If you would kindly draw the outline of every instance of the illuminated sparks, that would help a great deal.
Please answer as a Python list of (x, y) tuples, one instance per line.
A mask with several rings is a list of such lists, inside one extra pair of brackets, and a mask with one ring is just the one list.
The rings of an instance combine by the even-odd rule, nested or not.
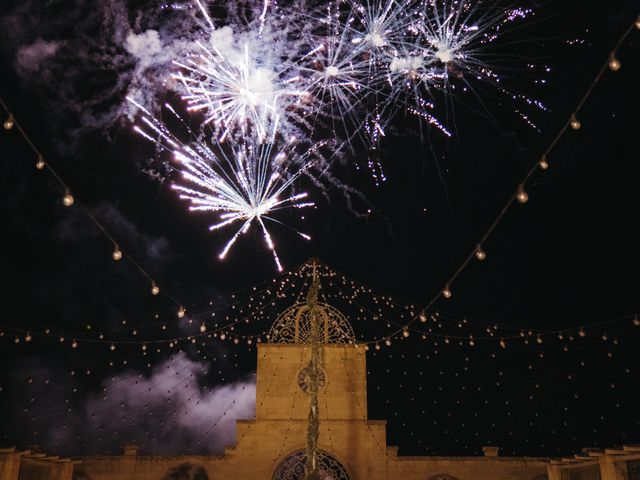
[[(367, 164), (376, 185), (387, 181), (379, 153), (388, 128), (401, 113), (417, 119), (418, 127), (448, 138), (455, 134), (454, 100), (487, 113), (485, 96), (498, 97), (500, 104), (507, 104), (524, 123), (536, 129), (535, 122), (526, 111), (529, 106), (545, 111), (545, 105), (510, 88), (505, 73), (532, 71), (533, 65), (504, 53), (511, 25), (534, 14), (530, 9), (499, 6), (501, 0), (293, 0), (286, 2), (236, 0), (222, 3), (224, 24), (210, 14), (205, 0), (194, 0), (198, 28), (185, 50), (173, 62), (171, 87), (180, 94), (199, 129), (196, 134), (189, 129), (192, 143), (183, 144), (164, 124), (139, 105), (143, 125), (134, 127), (139, 134), (172, 153), (171, 165), (181, 178), (173, 187), (189, 205), (190, 210), (217, 214), (217, 222), (211, 225), (211, 231), (236, 224), (236, 230), (218, 256), (225, 257), (241, 235), (253, 225), (260, 230), (278, 268), (282, 269), (271, 234), (267, 228), (268, 222), (280, 223), (271, 215), (283, 208), (311, 206), (306, 193), (295, 193), (296, 183), (304, 175), (314, 187), (338, 186), (344, 194), (350, 209), (353, 190), (333, 176), (331, 166), (346, 147), (366, 146)], [(339, 144), (328, 160), (319, 153), (326, 142), (315, 142), (319, 138)], [(297, 143), (310, 146), (303, 155)]]
[[(217, 221), (208, 228), (213, 231), (235, 224), (237, 228), (220, 253), (219, 258), (224, 259), (241, 234), (246, 233), (253, 224), (257, 225), (263, 234), (266, 245), (272, 254), (278, 270), (282, 272), (282, 266), (266, 221), (283, 224), (271, 215), (284, 208), (302, 208), (314, 206), (314, 202), (307, 201), (307, 192), (292, 193), (294, 182), (313, 165), (314, 152), (323, 145), (315, 145), (303, 154), (297, 153), (295, 141), (290, 141), (283, 149), (277, 150), (272, 142), (242, 142), (229, 147), (217, 141), (211, 146), (201, 140), (186, 144), (181, 142), (164, 124), (150, 116), (141, 106), (137, 105), (145, 114), (141, 119), (145, 127), (135, 127), (137, 132), (171, 153), (173, 166), (178, 178), (171, 188), (179, 193), (179, 197), (188, 202), (190, 211), (212, 213), (217, 215)], [(179, 116), (170, 105), (164, 105), (179, 120)], [(302, 237), (309, 240), (310, 236), (293, 229)]]

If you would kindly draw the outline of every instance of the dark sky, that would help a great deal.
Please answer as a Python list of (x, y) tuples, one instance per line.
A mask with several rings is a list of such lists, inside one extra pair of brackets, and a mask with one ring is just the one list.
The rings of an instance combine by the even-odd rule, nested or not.
[[(234, 318), (278, 276), (258, 231), (244, 237), (223, 263), (216, 256), (227, 236), (207, 231), (208, 219), (188, 212), (166, 185), (151, 179), (142, 170), (150, 147), (132, 133), (130, 122), (92, 127), (92, 122), (119, 100), (115, 79), (125, 77), (132, 64), (108, 64), (120, 54), (105, 38), (114, 25), (89, 15), (92, 1), (78, 2), (10, 2), (1, 17), (2, 97), (80, 200), (162, 287), (186, 305), (193, 324), (176, 325), (175, 305), (164, 296), (151, 296), (149, 284), (128, 261), (113, 262), (110, 245), (87, 219), (80, 204), (63, 208), (59, 186), (48, 173), (35, 170), (33, 154), (15, 130), (0, 133), (1, 168), (2, 256), (0, 272), (0, 429), (2, 446), (40, 444), (53, 453), (115, 452), (126, 441), (144, 443), (147, 452), (175, 453), (217, 450), (229, 437), (229, 423), (221, 417), (250, 415), (255, 349), (242, 343), (205, 338), (205, 345), (153, 346), (142, 357), (140, 344), (117, 346), (95, 342), (100, 331), (113, 340), (168, 339), (195, 333), (204, 318), (210, 328)], [(534, 175), (527, 186), (531, 201), (511, 209), (484, 247), (488, 259), (472, 263), (452, 286), (454, 298), (437, 302), (430, 313), (439, 312), (441, 321), (417, 325), (409, 338), (369, 353), (369, 417), (388, 419), (389, 441), (405, 454), (478, 455), (483, 444), (501, 445), (508, 455), (565, 455), (585, 447), (640, 443), (638, 329), (631, 320), (640, 308), (638, 105), (640, 32), (634, 30), (617, 54), (623, 65), (620, 73), (607, 72), (580, 113), (583, 129), (565, 135), (549, 159), (550, 169)], [(334, 269), (378, 292), (363, 294), (357, 302), (374, 310), (382, 295), (391, 295), (396, 305), (425, 305), (439, 290), (472, 249), (526, 173), (565, 122), (618, 39), (639, 12), (634, 1), (558, 0), (542, 3), (530, 26), (518, 33), (524, 42), (510, 51), (550, 70), (544, 87), (518, 75), (512, 80), (519, 90), (545, 102), (549, 112), (525, 111), (540, 127), (539, 133), (527, 127), (504, 100), (487, 97), (485, 111), (472, 102), (454, 102), (457, 122), (456, 136), (446, 141), (436, 131), (414, 136), (415, 121), (397, 119), (382, 145), (380, 156), (388, 180), (377, 188), (369, 177), (360, 153), (335, 174), (364, 193), (375, 213), (362, 217), (350, 213), (336, 192), (301, 219), (284, 211), (282, 219), (311, 233), (313, 241), (305, 242), (285, 228), (272, 230), (285, 268), (295, 270), (309, 257), (317, 257)], [(19, 48), (39, 40), (63, 39), (72, 46), (88, 35), (104, 48), (61, 55), (52, 63), (28, 73), (15, 62)], [(237, 331), (259, 334), (294, 297), (288, 296)], [(368, 339), (387, 331), (384, 326), (359, 318), (353, 321), (357, 335)], [(486, 326), (500, 325), (494, 337), (445, 344), (440, 336), (421, 339), (419, 331), (452, 337), (487, 337)], [(135, 25), (154, 2), (130, 2), (124, 15)], [(520, 332), (543, 332), (544, 343), (537, 344), (535, 335), (509, 341), (503, 350), (497, 340)], [(361, 315), (358, 308), (334, 297), (352, 319)], [(51, 333), (51, 338), (35, 335), (30, 343), (16, 329)], [(382, 315), (395, 323), (403, 323), (390, 308)], [(326, 283), (326, 294), (339, 295), (340, 288)], [(86, 53), (95, 63), (80, 66)], [(562, 341), (553, 332), (569, 330)]]

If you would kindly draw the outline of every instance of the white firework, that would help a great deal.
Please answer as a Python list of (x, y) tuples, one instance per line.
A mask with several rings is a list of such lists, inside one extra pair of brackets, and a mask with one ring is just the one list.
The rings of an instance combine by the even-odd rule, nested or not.
[(187, 59), (173, 62), (182, 70), (172, 75), (184, 86), (183, 99), (187, 101), (188, 109), (195, 112), (203, 111), (206, 119), (204, 123), (210, 123), (221, 131), (220, 138), (221, 142), (232, 132), (239, 131), (242, 137), (254, 132), (262, 142), (277, 124), (282, 130), (287, 127), (293, 117), (304, 117), (309, 95), (309, 82), (299, 74), (303, 64), (315, 51), (298, 52), (296, 43), (290, 41), (292, 27), (286, 25), (275, 17), (267, 17), (267, 1), (262, 6), (258, 20), (247, 25), (224, 26), (216, 29), (202, 2), (195, 0), (207, 21), (201, 39), (196, 42), (197, 52)]
[[(154, 142), (172, 155), (172, 165), (179, 178), (171, 187), (178, 192), (181, 199), (189, 201), (189, 211), (215, 213), (218, 220), (208, 228), (212, 231), (234, 224), (239, 225), (220, 253), (219, 258), (224, 259), (241, 234), (246, 233), (254, 222), (258, 225), (263, 234), (267, 247), (271, 251), (278, 270), (282, 272), (282, 266), (272, 237), (265, 222), (282, 223), (271, 215), (284, 208), (302, 208), (314, 206), (313, 202), (306, 201), (307, 192), (292, 193), (294, 182), (314, 164), (314, 154), (323, 144), (316, 144), (301, 154), (297, 153), (294, 139), (287, 143), (284, 148), (276, 150), (274, 134), (265, 142), (256, 142), (250, 137), (244, 142), (228, 146), (216, 141), (210, 146), (202, 139), (185, 145), (161, 122), (152, 117), (141, 105), (136, 104), (145, 114), (140, 118), (146, 127), (134, 126), (135, 130), (148, 140)], [(169, 104), (164, 106), (180, 120), (182, 120)], [(302, 237), (309, 240), (310, 236), (293, 229)]]

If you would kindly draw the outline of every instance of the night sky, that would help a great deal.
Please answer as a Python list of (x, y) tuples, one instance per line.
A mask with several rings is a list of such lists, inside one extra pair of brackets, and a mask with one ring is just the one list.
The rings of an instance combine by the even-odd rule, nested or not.
[[(121, 443), (138, 442), (148, 454), (216, 452), (230, 439), (232, 419), (251, 417), (256, 351), (245, 336), (263, 334), (280, 311), (295, 301), (304, 279), (277, 271), (257, 229), (242, 237), (224, 262), (216, 258), (229, 232), (209, 233), (207, 215), (190, 214), (165, 183), (150, 178), (147, 161), (154, 149), (133, 132), (128, 118), (113, 119), (114, 106), (122, 102), (123, 86), (137, 66), (113, 39), (123, 17), (136, 32), (153, 27), (144, 16), (154, 11), (154, 23), (177, 21), (156, 2), (109, 2), (52, 0), (48, 2), (8, 1), (0, 16), (1, 96), (48, 161), (73, 189), (77, 204), (67, 209), (61, 203), (63, 192), (49, 172), (35, 169), (35, 157), (16, 129), (0, 132), (2, 247), (0, 281), (0, 446), (41, 445), (47, 452), (65, 454), (117, 452)], [(640, 359), (637, 348), (640, 330), (632, 321), (640, 309), (638, 110), (640, 103), (640, 31), (634, 30), (616, 54), (623, 66), (618, 73), (607, 71), (580, 113), (581, 130), (567, 132), (549, 157), (550, 169), (535, 173), (527, 184), (529, 203), (513, 205), (485, 245), (486, 261), (471, 263), (451, 286), (453, 297), (435, 302), (426, 323), (414, 322), (409, 338), (395, 335), (391, 344), (368, 352), (369, 418), (388, 420), (388, 443), (408, 455), (478, 455), (483, 445), (498, 445), (509, 455), (560, 456), (589, 447), (640, 443)], [(279, 218), (314, 237), (308, 243), (284, 227), (271, 229), (285, 270), (296, 271), (309, 257), (317, 257), (338, 275), (324, 281), (326, 298), (350, 317), (359, 339), (384, 338), (408, 320), (398, 316), (400, 310), (419, 312), (441, 289), (469, 253), (567, 119), (609, 55), (611, 48), (640, 12), (634, 0), (553, 0), (536, 5), (537, 13), (518, 34), (523, 42), (505, 47), (504, 55), (515, 55), (538, 68), (513, 70), (512, 85), (548, 106), (546, 113), (526, 106), (522, 110), (540, 129), (531, 129), (502, 97), (480, 91), (483, 102), (454, 100), (455, 136), (449, 140), (435, 130), (419, 132), (418, 121), (400, 115), (391, 125), (378, 153), (387, 180), (377, 187), (366, 168), (366, 151), (356, 150), (334, 174), (366, 197), (351, 212), (339, 191), (313, 192), (318, 207), (309, 211), (284, 211)], [(281, 281), (296, 283), (288, 293), (224, 335), (169, 346), (170, 339), (197, 334), (203, 321), (210, 332), (241, 317), (274, 292)], [(151, 296), (149, 282), (128, 260), (113, 261), (112, 246), (87, 218), (87, 208), (161, 287), (161, 295)], [(42, 40), (63, 45), (39, 64), (28, 64), (17, 52)], [(339, 285), (342, 275), (368, 288), (352, 304), (353, 283)], [(187, 308), (187, 316), (178, 322), (175, 305), (165, 291)]]

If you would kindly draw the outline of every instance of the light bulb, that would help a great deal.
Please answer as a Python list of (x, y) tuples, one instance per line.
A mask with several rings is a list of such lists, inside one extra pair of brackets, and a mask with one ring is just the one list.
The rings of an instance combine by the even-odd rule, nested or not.
[(62, 201), (64, 206), (69, 207), (73, 205), (75, 201), (74, 197), (73, 196), (69, 190), (67, 190), (64, 195)]
[(387, 346), (391, 346), (391, 341), (388, 337), (385, 341), (385, 345)]
[(184, 318), (186, 311), (184, 307), (180, 307), (178, 310), (177, 317), (180, 319)]
[(482, 261), (486, 259), (486, 253), (482, 248), (480, 245), (478, 245), (475, 252), (475, 257), (480, 261)]
[(449, 286), (450, 285), (446, 285), (442, 292), (442, 294), (444, 297), (444, 298), (448, 299), (452, 297), (452, 292)]
[(504, 349), (506, 348), (506, 343), (504, 339), (501, 339), (499, 342), (500, 347)]
[(200, 332), (202, 333), (206, 332), (206, 326), (204, 322), (203, 322), (199, 328)]
[(247, 344), (250, 345), (253, 343), (251, 338), (248, 338), (247, 340)]
[(637, 327), (640, 326), (640, 318), (636, 315), (633, 321), (633, 325)]
[(141, 348), (142, 348), (143, 351), (146, 351), (147, 349), (147, 348), (146, 344), (143, 344)]
[(73, 349), (77, 348), (78, 344), (79, 343), (75, 340), (77, 339), (73, 339), (71, 346)]
[(640, 14), (636, 20), (635, 25), (638, 30), (640, 30)]
[(25, 335), (25, 340), (26, 342), (30, 342), (32, 339), (31, 334), (30, 336), (30, 332), (27, 332), (26, 337)]
[(238, 344), (239, 343), (239, 339), (238, 338), (234, 338), (233, 342), (234, 344)]
[(542, 344), (543, 342), (543, 340), (541, 336), (540, 338), (539, 334), (536, 339), (536, 341), (538, 344)]
[(586, 335), (586, 334), (585, 330), (581, 327), (578, 333), (580, 337), (585, 337)]
[(575, 114), (571, 116), (570, 124), (571, 128), (576, 131), (580, 129), (581, 127), (582, 126), (580, 121), (576, 118)]
[(114, 343), (111, 343), (109, 349), (110, 347), (110, 351), (115, 351), (116, 347)]
[(518, 188), (516, 197), (519, 203), (524, 204), (529, 200), (529, 196), (528, 193), (524, 190), (524, 186), (520, 185)]
[(421, 323), (426, 323), (427, 321), (427, 317), (425, 313), (423, 312), (419, 314), (419, 319)]
[(374, 348), (379, 351), (381, 348), (379, 344), (377, 343), (376, 343)]
[(612, 54), (609, 61), (609, 67), (612, 71), (616, 72), (620, 70), (621, 66), (621, 62)]
[(122, 259), (123, 255), (122, 251), (120, 250), (118, 245), (116, 244), (112, 253), (112, 256), (113, 260), (118, 261)]
[(549, 168), (549, 164), (546, 155), (545, 155), (540, 159), (539, 164), (539, 165), (542, 170), (546, 170)]
[(14, 118), (12, 114), (10, 114), (8, 118), (5, 121), (3, 125), (6, 130), (11, 130), (14, 126)]
[(410, 334), (409, 330), (405, 328), (402, 333), (403, 337), (408, 338)]
[(38, 155), (38, 158), (35, 165), (38, 170), (42, 170), (44, 169), (46, 165), (43, 157), (41, 156), (43, 155)]
[(221, 339), (219, 340), (224, 340), (226, 339), (226, 335), (225, 333), (221, 333), (219, 337)]
[(160, 293), (160, 289), (159, 288), (155, 282), (152, 282), (152, 284), (151, 291), (152, 295), (157, 295)]

